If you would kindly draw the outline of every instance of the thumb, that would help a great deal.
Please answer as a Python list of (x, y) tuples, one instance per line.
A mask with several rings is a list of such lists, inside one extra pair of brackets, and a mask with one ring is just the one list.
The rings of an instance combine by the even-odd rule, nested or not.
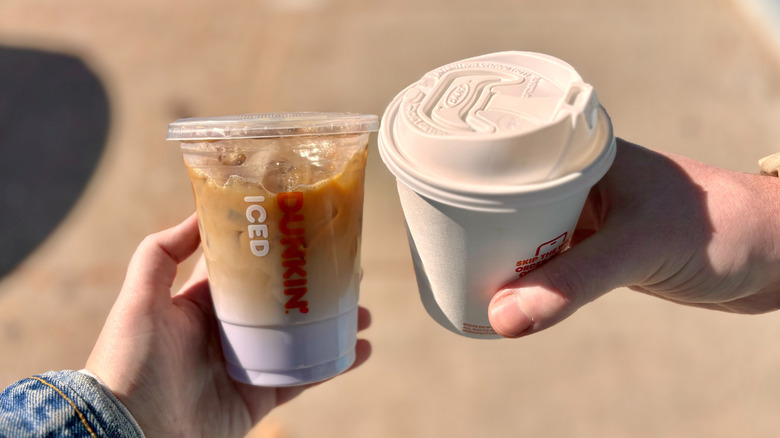
[(617, 287), (627, 285), (639, 267), (637, 258), (628, 257), (624, 251), (616, 251), (616, 248), (626, 248), (615, 242), (622, 233), (610, 232), (605, 228), (526, 275), (504, 286), (492, 299), (489, 305), (489, 319), (495, 331), (502, 336), (515, 338), (540, 331), (560, 322), (571, 315), (582, 306)]

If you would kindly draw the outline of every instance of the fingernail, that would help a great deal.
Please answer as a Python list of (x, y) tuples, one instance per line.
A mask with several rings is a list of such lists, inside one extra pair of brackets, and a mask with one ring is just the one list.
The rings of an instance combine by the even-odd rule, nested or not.
[(522, 309), (517, 294), (509, 292), (498, 298), (497, 302), (492, 307), (490, 317), (490, 321), (494, 329), (501, 335), (507, 337), (518, 337), (526, 330), (533, 325), (533, 319), (528, 316)]

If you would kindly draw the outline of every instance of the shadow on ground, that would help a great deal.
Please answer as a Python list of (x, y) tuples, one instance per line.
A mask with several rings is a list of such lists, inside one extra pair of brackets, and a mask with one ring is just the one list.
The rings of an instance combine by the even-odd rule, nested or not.
[(76, 57), (33, 50), (4, 47), (0, 46), (0, 157), (0, 249), (0, 277), (4, 276), (40, 245), (66, 215), (83, 191), (92, 174), (103, 151), (109, 127), (110, 111), (106, 90), (97, 76), (86, 64)]

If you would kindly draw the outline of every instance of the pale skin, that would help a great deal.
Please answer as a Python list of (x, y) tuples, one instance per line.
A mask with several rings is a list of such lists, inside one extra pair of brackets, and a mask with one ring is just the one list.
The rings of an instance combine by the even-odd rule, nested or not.
[(766, 313), (780, 308), (780, 178), (735, 172), (713, 167), (681, 156), (657, 153), (619, 139), (616, 159), (611, 169), (591, 192), (575, 232), (572, 247), (535, 271), (507, 285), (493, 297), (489, 309), (491, 325), (502, 336), (514, 338), (536, 333), (562, 321), (586, 304), (618, 287), (625, 287), (680, 304), (737, 313)]
[[(130, 411), (147, 436), (228, 437), (242, 437), (272, 409), (294, 398), (312, 385), (286, 388), (270, 388), (256, 387), (236, 382), (229, 377), (224, 365), (214, 311), (210, 298), (205, 266), (201, 259), (182, 288), (172, 297), (171, 288), (176, 275), (178, 264), (188, 258), (200, 245), (196, 215), (192, 215), (179, 225), (147, 237), (139, 246), (131, 260), (123, 287), (85, 367), (100, 378)], [(355, 368), (370, 356), (370, 344), (364, 340), (357, 340)], [(370, 315), (366, 309), (360, 307), (358, 327), (361, 331), (370, 325)]]

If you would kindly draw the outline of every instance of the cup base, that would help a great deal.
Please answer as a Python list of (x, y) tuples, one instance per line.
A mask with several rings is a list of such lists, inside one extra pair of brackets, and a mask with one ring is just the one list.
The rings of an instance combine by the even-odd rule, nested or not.
[(323, 381), (338, 375), (350, 368), (354, 362), (356, 357), (354, 348), (346, 355), (331, 362), (326, 363), (307, 368), (291, 370), (279, 370), (275, 371), (246, 369), (234, 364), (227, 362), (227, 370), (230, 376), (235, 380), (256, 386), (275, 387), (279, 387), (298, 386)]
[(292, 325), (254, 326), (241, 325), (219, 320), (223, 351), (229, 373), (233, 378), (242, 382), (260, 386), (293, 386), (316, 382), (330, 378), (346, 370), (354, 363), (357, 334), (357, 307), (346, 312), (328, 319)]

